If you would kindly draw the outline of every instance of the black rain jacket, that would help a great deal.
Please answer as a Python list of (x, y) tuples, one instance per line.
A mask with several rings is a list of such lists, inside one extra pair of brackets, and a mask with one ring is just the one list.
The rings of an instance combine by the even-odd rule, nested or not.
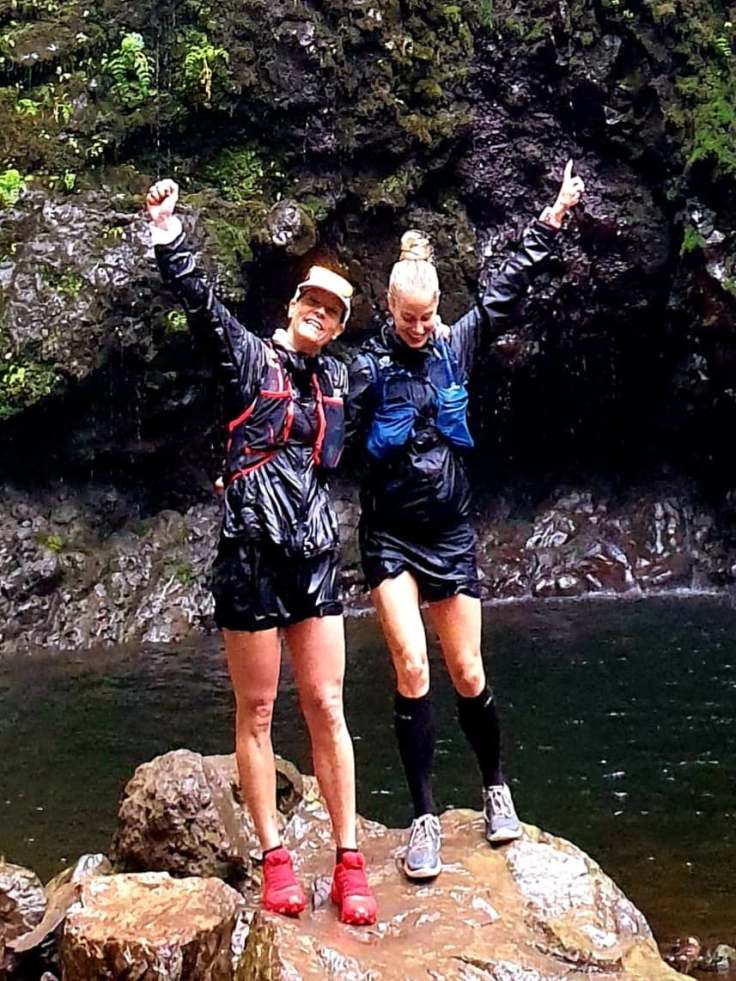
[(228, 420), (237, 420), (262, 391), (275, 354), (295, 393), (295, 418), (288, 441), (261, 465), (244, 475), (226, 474), (222, 535), (252, 542), (267, 541), (283, 548), (288, 555), (307, 557), (331, 550), (338, 546), (338, 522), (330, 500), (326, 473), (313, 459), (317, 434), (313, 380), (316, 375), (325, 394), (342, 397), (347, 387), (347, 368), (338, 360), (323, 353), (309, 358), (281, 346), (276, 339), (262, 340), (242, 325), (217, 298), (197, 266), (183, 233), (171, 243), (154, 247), (163, 280), (173, 288), (187, 311), (191, 328), (213, 346), (224, 388)]
[[(417, 406), (419, 413), (408, 442), (391, 456), (377, 460), (366, 452), (361, 491), (362, 520), (370, 525), (398, 531), (449, 527), (467, 518), (470, 505), (470, 489), (463, 453), (446, 440), (435, 427), (438, 353), (433, 339), (419, 349), (409, 348), (398, 335), (390, 320), (377, 335), (365, 343), (349, 368), (348, 427), (350, 435), (364, 445), (382, 395), (381, 372), (388, 363), (403, 369), (403, 388), (397, 396), (397, 384), (391, 385), (391, 398), (403, 397)], [(458, 381), (466, 383), (484, 335), (497, 336), (505, 330), (521, 297), (526, 293), (533, 274), (550, 255), (558, 231), (537, 220), (526, 228), (520, 247), (503, 265), (487, 286), (477, 305), (452, 325), (449, 342), (457, 361)]]

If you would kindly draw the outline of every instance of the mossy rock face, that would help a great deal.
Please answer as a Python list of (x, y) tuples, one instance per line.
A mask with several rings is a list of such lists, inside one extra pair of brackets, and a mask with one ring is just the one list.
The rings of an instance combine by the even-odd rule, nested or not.
[[(157, 2), (0, 0), (0, 412), (18, 432), (33, 433), (48, 396), (69, 413), (64, 444), (70, 461), (142, 460), (167, 451), (191, 476), (191, 448), (166, 447), (172, 430), (209, 460), (217, 455), (210, 368), (157, 279), (139, 209), (147, 182), (170, 173), (182, 184), (181, 211), (203, 264), (236, 312), (265, 335), (282, 321), (292, 287), (310, 261), (335, 261), (357, 284), (345, 355), (385, 314), (385, 288), (402, 230), (418, 224), (434, 238), (441, 281), (441, 315), (450, 322), (473, 302), (478, 280), (493, 274), (515, 246), (526, 222), (553, 199), (566, 158), (573, 156), (588, 185), (586, 204), (561, 238), (559, 257), (535, 284), (520, 320), (486, 347), (482, 392), (475, 409), (480, 440), (502, 457), (543, 469), (560, 432), (578, 456), (601, 414), (621, 446), (639, 405), (629, 390), (650, 392), (640, 414), (653, 413), (667, 443), (681, 407), (693, 421), (722, 411), (733, 326), (736, 230), (732, 8), (697, 0), (672, 5), (660, 0), (485, 2), (242, 0)], [(134, 413), (111, 413), (89, 425), (79, 409), (85, 398), (112, 399), (133, 400)], [(530, 407), (544, 390), (553, 408), (535, 416)], [(711, 213), (710, 232), (695, 215)]]
[(687, 0), (677, 5), (651, 0), (639, 3), (622, 0), (606, 0), (595, 7), (578, 0), (562, 7), (547, 0), (533, 0), (522, 7), (508, 0), (494, 3), (491, 42), (518, 65), (531, 59), (539, 71), (539, 82), (558, 76), (560, 96), (567, 98), (577, 131), (616, 147), (621, 154), (635, 158), (642, 155), (674, 177), (702, 162), (715, 176), (736, 178), (736, 72), (736, 33), (733, 7), (707, 0)]

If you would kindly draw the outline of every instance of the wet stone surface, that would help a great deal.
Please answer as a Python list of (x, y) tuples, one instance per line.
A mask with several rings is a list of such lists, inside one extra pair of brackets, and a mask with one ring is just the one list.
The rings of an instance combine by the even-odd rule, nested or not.
[[(135, 499), (109, 487), (56, 485), (32, 501), (17, 487), (6, 487), (0, 506), (0, 615), (0, 651), (7, 653), (39, 647), (76, 649), (134, 641), (169, 643), (214, 627), (208, 577), (219, 527), (219, 504), (215, 497), (181, 512), (170, 509), (139, 520)], [(669, 588), (720, 588), (732, 581), (736, 552), (719, 529), (714, 511), (693, 505), (686, 488), (672, 487), (631, 491), (623, 498), (600, 496), (586, 489), (562, 490), (540, 504), (533, 517), (515, 515), (501, 499), (484, 501), (474, 513), (483, 599), (571, 597), (591, 593), (633, 594)], [(339, 480), (334, 489), (343, 543), (343, 591), (348, 606), (367, 606), (357, 539), (359, 510), (355, 485)]]

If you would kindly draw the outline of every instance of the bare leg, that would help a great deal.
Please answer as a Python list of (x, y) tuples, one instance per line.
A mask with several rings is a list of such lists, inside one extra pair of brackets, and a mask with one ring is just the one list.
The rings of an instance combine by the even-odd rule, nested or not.
[(486, 680), (481, 654), (481, 607), (480, 600), (462, 594), (429, 604), (429, 617), (438, 635), (443, 655), (454, 686), (458, 694), (466, 698), (477, 696), (484, 689)]
[(432, 789), (432, 773), (435, 743), (435, 729), (434, 714), (429, 690), (430, 680), (424, 626), (419, 609), (419, 596), (416, 582), (410, 573), (406, 572), (393, 579), (385, 579), (372, 593), (396, 674), (397, 686), (394, 709), (394, 723), (398, 746), (411, 796), (415, 819), (434, 812)]
[(293, 659), (300, 701), (311, 739), (315, 771), (331, 817), (336, 845), (343, 848), (356, 848), (356, 816), (354, 754), (343, 711), (343, 684), (345, 665), (344, 625), (342, 615), (308, 619), (285, 629), (285, 637)]
[(419, 698), (429, 691), (429, 670), (424, 626), (419, 609), (419, 596), (416, 582), (410, 572), (403, 572), (397, 577), (383, 580), (371, 593), (396, 674), (397, 688), (400, 694), (408, 698)]
[(278, 847), (280, 840), (276, 811), (276, 786), (275, 763), (271, 739), (271, 726), (274, 702), (277, 694), (280, 666), (280, 641), (276, 629), (252, 632), (223, 630), (225, 650), (236, 703), (236, 757), (242, 792), (251, 815), (263, 850)]
[[(430, 617), (438, 633), (444, 657), (458, 697), (458, 717), (460, 725), (476, 755), (484, 786), (489, 788), (505, 783), (501, 761), (500, 726), (493, 694), (486, 686), (486, 678), (480, 649), (481, 631), (481, 609), (479, 600), (463, 595), (459, 595), (430, 605)], [(493, 828), (492, 840), (505, 840), (519, 833), (518, 820), (511, 813), (513, 806), (510, 798), (500, 806), (502, 812), (494, 819), (503, 818), (503, 827)]]

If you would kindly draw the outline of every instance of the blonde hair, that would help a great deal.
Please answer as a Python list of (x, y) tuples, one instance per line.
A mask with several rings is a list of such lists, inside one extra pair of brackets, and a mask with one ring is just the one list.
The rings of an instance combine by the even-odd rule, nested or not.
[(402, 234), (399, 260), (393, 265), (389, 280), (388, 293), (389, 302), (395, 301), (400, 294), (405, 297), (414, 295), (423, 296), (431, 293), (433, 297), (439, 296), (439, 285), (437, 273), (433, 260), (433, 248), (428, 238), (420, 231), (411, 229)]

